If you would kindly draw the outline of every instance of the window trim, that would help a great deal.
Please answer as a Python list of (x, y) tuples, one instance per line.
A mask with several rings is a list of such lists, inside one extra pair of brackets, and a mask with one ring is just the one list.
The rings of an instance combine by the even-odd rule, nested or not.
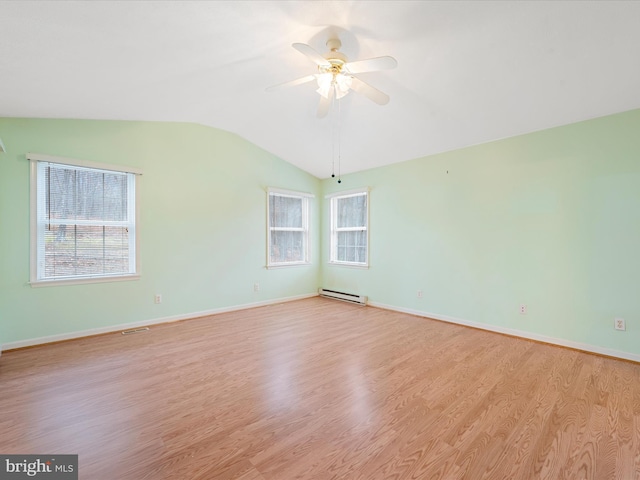
[[(121, 166), (35, 153), (26, 153), (26, 159), (30, 161), (30, 279), (29, 284), (33, 287), (85, 284), (114, 282), (136, 280), (140, 278), (140, 245), (139, 214), (140, 210), (139, 203), (139, 185), (138, 176), (142, 176), (142, 170), (134, 167)], [(123, 173), (130, 173), (135, 175), (134, 186), (135, 217), (134, 221), (135, 237), (134, 241), (135, 267), (135, 273), (98, 276), (68, 277), (44, 279), (38, 279), (38, 219), (38, 162), (48, 162), (76, 167), (105, 170)]]
[[(370, 247), (370, 187), (343, 191), (330, 194), (325, 196), (330, 202), (330, 210), (329, 221), (330, 225), (329, 252), (329, 265), (342, 266), (359, 269), (368, 269), (370, 265), (369, 257)], [(366, 241), (365, 262), (350, 262), (337, 260), (337, 233), (340, 231), (362, 231), (362, 227), (347, 227), (338, 229), (337, 224), (337, 215), (336, 211), (337, 205), (337, 201), (342, 198), (347, 198), (361, 195), (366, 195), (366, 224), (364, 230), (366, 233)]]
[[(309, 193), (289, 190), (271, 187), (266, 188), (266, 211), (267, 215), (266, 222), (266, 269), (273, 269), (304, 266), (311, 265), (311, 228), (310, 224), (311, 210), (311, 204), (310, 200), (315, 196)], [(275, 229), (282, 231), (287, 230), (302, 231), (305, 237), (305, 260), (292, 262), (271, 262), (271, 232)], [(302, 229), (292, 229), (271, 227), (270, 222), (270, 195), (275, 195), (287, 197), (298, 198), (302, 199), (302, 221), (303, 225)]]

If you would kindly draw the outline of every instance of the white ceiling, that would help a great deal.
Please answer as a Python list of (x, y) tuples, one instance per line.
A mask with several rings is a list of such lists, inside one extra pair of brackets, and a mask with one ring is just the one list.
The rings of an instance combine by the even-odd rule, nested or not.
[(359, 77), (390, 95), (390, 103), (381, 107), (352, 91), (341, 103), (341, 166), (343, 174), (640, 107), (640, 2), (590, 1), (456, 1), (227, 1), (0, 1), (0, 116), (140, 120), (194, 122), (231, 131), (320, 178), (331, 176), (333, 117), (316, 118), (318, 96), (311, 83), (267, 93), (265, 87), (315, 73), (315, 65), (290, 46), (295, 42), (307, 43), (322, 53), (331, 28), (339, 33), (343, 51), (351, 61), (389, 54), (398, 60), (398, 69), (364, 74)]

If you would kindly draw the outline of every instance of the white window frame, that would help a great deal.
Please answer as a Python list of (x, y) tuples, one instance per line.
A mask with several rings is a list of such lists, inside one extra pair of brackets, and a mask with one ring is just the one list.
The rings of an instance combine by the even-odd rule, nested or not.
[[(370, 228), (369, 224), (370, 200), (370, 188), (363, 188), (361, 189), (351, 190), (337, 193), (325, 196), (330, 200), (330, 247), (329, 264), (345, 266), (356, 268), (369, 268), (370, 235), (369, 234)], [(366, 212), (365, 221), (366, 223), (364, 227), (346, 227), (338, 228), (337, 223), (337, 206), (338, 200), (351, 197), (363, 195), (366, 197)], [(337, 259), (337, 245), (338, 233), (345, 231), (366, 231), (365, 262), (350, 262)]]
[[(280, 268), (285, 267), (311, 265), (310, 211), (311, 205), (311, 200), (314, 196), (308, 193), (268, 187), (266, 200), (267, 208), (267, 268)], [(284, 262), (276, 262), (272, 261), (271, 252), (271, 231), (299, 231), (303, 232), (303, 238), (304, 248), (303, 246), (304, 258), (302, 261)], [(275, 227), (271, 225), (270, 198), (273, 195), (300, 199), (302, 203), (302, 228), (297, 228)]]
[[(30, 286), (34, 287), (58, 285), (67, 285), (135, 280), (140, 278), (139, 231), (139, 198), (138, 177), (143, 173), (140, 169), (88, 161), (35, 153), (27, 153), (26, 157), (30, 162)], [(70, 166), (75, 168), (108, 171), (130, 174), (128, 178), (128, 217), (132, 220), (126, 224), (133, 239), (129, 247), (130, 265), (130, 272), (121, 274), (70, 276), (52, 278), (44, 278), (44, 252), (39, 250), (38, 245), (43, 245), (42, 239), (46, 223), (44, 213), (44, 195), (37, 194), (44, 189), (44, 176), (39, 173), (39, 164), (49, 163)]]

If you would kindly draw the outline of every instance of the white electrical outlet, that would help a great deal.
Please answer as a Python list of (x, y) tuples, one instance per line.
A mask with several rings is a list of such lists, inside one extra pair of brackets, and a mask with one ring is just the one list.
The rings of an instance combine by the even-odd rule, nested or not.
[(626, 327), (625, 320), (621, 318), (615, 318), (614, 323), (614, 327), (616, 330), (625, 331), (626, 329)]
[(154, 303), (157, 304), (161, 304), (162, 302), (162, 295), (160, 294), (155, 294), (154, 299)]
[(417, 293), (417, 298), (422, 298), (423, 296), (423, 292), (422, 290), (418, 290)]
[(254, 283), (254, 288), (253, 286), (254, 292), (259, 292), (260, 290), (260, 284), (258, 283)]
[(519, 308), (519, 313), (524, 315), (525, 314), (527, 313), (527, 308), (526, 304), (521, 304)]

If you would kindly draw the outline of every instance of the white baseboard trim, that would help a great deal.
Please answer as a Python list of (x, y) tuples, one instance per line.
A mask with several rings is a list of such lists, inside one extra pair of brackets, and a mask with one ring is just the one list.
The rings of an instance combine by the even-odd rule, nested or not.
[(270, 305), (288, 302), (313, 297), (318, 296), (317, 292), (306, 294), (269, 300), (202, 311), (157, 318), (136, 322), (108, 326), (61, 334), (41, 337), (11, 342), (0, 345), (0, 351), (7, 351), (15, 349), (62, 341), (91, 336), (122, 331), (148, 326), (185, 320), (206, 316)]
[(514, 329), (470, 321), (449, 316), (431, 313), (369, 301), (368, 305), (373, 307), (410, 314), (418, 316), (475, 328), (508, 335), (541, 342), (570, 348), (583, 351), (622, 359), (640, 363), (640, 355), (632, 353), (615, 350), (603, 347), (566, 340)]

